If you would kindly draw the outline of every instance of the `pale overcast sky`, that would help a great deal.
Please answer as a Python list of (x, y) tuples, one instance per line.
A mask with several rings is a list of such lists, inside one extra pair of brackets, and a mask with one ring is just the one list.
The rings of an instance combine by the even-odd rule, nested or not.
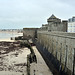
[(16, 28), (14, 29), (18, 28), (22, 28), (21, 29), (25, 27), (38, 27), (43, 26), (41, 25), (47, 23), (47, 19), (52, 15), (50, 14), (53, 14), (57, 17), (63, 20), (63, 19), (68, 20), (66, 19), (73, 17), (71, 16), (75, 16), (75, 0), (0, 0), (0, 29), (5, 29), (3, 28), (8, 29), (14, 28), (12, 29)]

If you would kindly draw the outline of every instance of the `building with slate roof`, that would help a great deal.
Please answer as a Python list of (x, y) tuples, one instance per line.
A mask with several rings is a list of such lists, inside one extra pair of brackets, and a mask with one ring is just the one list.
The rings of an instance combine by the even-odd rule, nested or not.
[(51, 17), (50, 16), (47, 20), (48, 24), (52, 22), (58, 23), (62, 22), (60, 21), (62, 20), (56, 17), (52, 14)]
[(42, 29), (48, 31), (60, 31), (67, 32), (67, 21), (65, 20), (64, 19), (61, 23), (61, 19), (58, 18), (52, 14), (51, 17), (50, 16), (47, 20), (48, 24), (43, 24), (41, 28)]

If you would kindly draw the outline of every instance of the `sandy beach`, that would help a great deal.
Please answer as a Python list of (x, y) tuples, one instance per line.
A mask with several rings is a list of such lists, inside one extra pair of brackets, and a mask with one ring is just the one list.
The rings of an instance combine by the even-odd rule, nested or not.
[(7, 39), (0, 39), (0, 42), (4, 41), (7, 42), (14, 42), (16, 40), (12, 40), (9, 38)]
[[(27, 64), (27, 55), (30, 54), (30, 50), (28, 48), (24, 47), (21, 48), (19, 42), (0, 42), (0, 75), (26, 75), (27, 71), (26, 72)], [(8, 40), (7, 39), (7, 41), (8, 41)]]

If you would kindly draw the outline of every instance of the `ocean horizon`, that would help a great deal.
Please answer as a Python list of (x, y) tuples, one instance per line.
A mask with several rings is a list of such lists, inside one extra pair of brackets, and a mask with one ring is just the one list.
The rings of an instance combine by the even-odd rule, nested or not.
[(0, 39), (11, 39), (9, 38), (14, 37), (23, 36), (23, 33), (14, 32), (6, 31), (2, 32), (4, 31), (1, 32), (0, 30)]

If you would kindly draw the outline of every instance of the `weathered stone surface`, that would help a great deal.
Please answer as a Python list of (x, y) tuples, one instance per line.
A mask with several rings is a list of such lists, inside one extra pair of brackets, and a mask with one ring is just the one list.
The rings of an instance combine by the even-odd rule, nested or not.
[(37, 33), (39, 38), (38, 37), (38, 41), (41, 40), (41, 44), (48, 49), (48, 51), (54, 55), (54, 57), (58, 57), (57, 58), (60, 62), (62, 67), (65, 68), (65, 67), (68, 68), (72, 73), (73, 71), (73, 67), (74, 53), (75, 43), (75, 39), (74, 35), (72, 36), (71, 32), (69, 36), (69, 33), (63, 33), (63, 35), (61, 31), (61, 33), (57, 32), (43, 32), (41, 31)]

